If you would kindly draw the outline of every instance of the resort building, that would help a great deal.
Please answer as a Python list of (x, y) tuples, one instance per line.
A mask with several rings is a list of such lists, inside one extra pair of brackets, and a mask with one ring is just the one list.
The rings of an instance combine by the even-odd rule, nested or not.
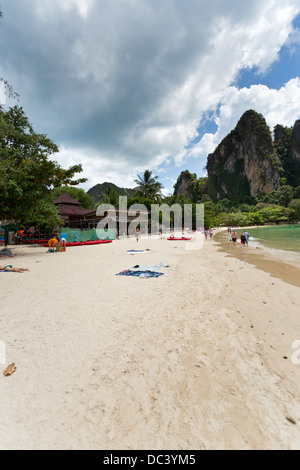
[(99, 222), (105, 219), (109, 231), (114, 230), (115, 236), (126, 236), (129, 232), (130, 223), (134, 221), (137, 217), (141, 217), (145, 220), (148, 220), (149, 211), (134, 213), (127, 210), (117, 208), (109, 210), (103, 214), (97, 216), (97, 210), (93, 209), (84, 209), (78, 201), (66, 194), (63, 194), (56, 199), (55, 198), (54, 204), (57, 208), (59, 217), (64, 220), (65, 224), (64, 226), (72, 230), (86, 230), (97, 229)]

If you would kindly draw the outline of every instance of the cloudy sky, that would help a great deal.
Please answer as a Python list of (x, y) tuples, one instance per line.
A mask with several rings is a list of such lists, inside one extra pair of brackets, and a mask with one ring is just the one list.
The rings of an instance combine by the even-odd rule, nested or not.
[[(77, 163), (83, 163), (84, 175), (89, 181), (81, 187), (87, 190), (97, 183), (108, 181), (124, 187), (133, 187), (135, 177), (146, 169), (152, 170), (162, 183), (166, 194), (173, 191), (173, 186), (180, 172), (187, 169), (199, 176), (204, 176), (207, 156), (236, 124), (243, 112), (251, 108), (263, 114), (271, 128), (277, 124), (292, 126), (300, 117), (300, 0), (185, 0), (0, 0), (0, 5), (3, 15), (0, 26), (0, 75), (9, 81), (20, 96), (19, 104), (23, 107), (35, 130), (46, 134), (61, 148), (55, 159), (64, 167)], [(6, 98), (6, 106), (17, 104)]]

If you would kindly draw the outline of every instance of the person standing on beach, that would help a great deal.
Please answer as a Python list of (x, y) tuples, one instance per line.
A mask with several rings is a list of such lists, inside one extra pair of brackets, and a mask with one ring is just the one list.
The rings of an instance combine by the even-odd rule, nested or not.
[(136, 241), (138, 242), (139, 241), (140, 231), (139, 227), (137, 227), (136, 230)]
[(233, 229), (231, 235), (231, 239), (233, 243), (234, 241), (234, 244), (237, 240), (237, 233), (235, 229)]
[(248, 246), (248, 242), (250, 235), (245, 229), (243, 233), (244, 238), (244, 242), (245, 246)]

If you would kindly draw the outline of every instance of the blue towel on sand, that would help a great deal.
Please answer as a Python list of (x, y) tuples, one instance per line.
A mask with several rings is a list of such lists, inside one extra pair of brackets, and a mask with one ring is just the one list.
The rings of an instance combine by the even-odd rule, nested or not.
[(144, 278), (148, 278), (152, 277), (156, 278), (161, 276), (164, 274), (162, 273), (151, 271), (139, 271), (125, 270), (121, 272), (116, 275), (129, 276), (131, 276)]

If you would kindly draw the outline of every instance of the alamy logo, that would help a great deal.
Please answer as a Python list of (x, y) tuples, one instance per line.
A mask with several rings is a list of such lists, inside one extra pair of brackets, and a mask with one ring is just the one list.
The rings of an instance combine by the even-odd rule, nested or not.
[(5, 363), (6, 365), (6, 346), (4, 341), (0, 341), (0, 364), (4, 365)]
[(296, 365), (300, 365), (300, 340), (293, 341), (292, 348), (295, 349), (297, 350), (292, 354), (292, 358), (291, 359), (293, 364)]
[[(108, 229), (112, 230), (120, 236), (136, 237), (137, 227), (140, 231), (140, 234), (144, 237), (156, 238), (161, 235), (170, 235), (171, 232), (180, 234), (179, 237), (184, 240), (189, 238), (183, 236), (184, 230), (192, 231), (192, 227), (196, 228), (193, 232), (192, 243), (186, 244), (186, 250), (198, 250), (202, 248), (204, 243), (204, 237), (203, 233), (204, 227), (204, 204), (196, 204), (193, 208), (193, 204), (185, 204), (183, 207), (177, 203), (170, 206), (166, 204), (151, 204), (151, 212), (142, 204), (135, 204), (127, 208), (127, 196), (120, 196), (118, 209), (109, 204), (100, 204), (97, 208), (97, 217), (102, 217), (96, 229), (99, 239), (103, 234), (103, 230)], [(117, 219), (117, 212), (119, 216)]]

